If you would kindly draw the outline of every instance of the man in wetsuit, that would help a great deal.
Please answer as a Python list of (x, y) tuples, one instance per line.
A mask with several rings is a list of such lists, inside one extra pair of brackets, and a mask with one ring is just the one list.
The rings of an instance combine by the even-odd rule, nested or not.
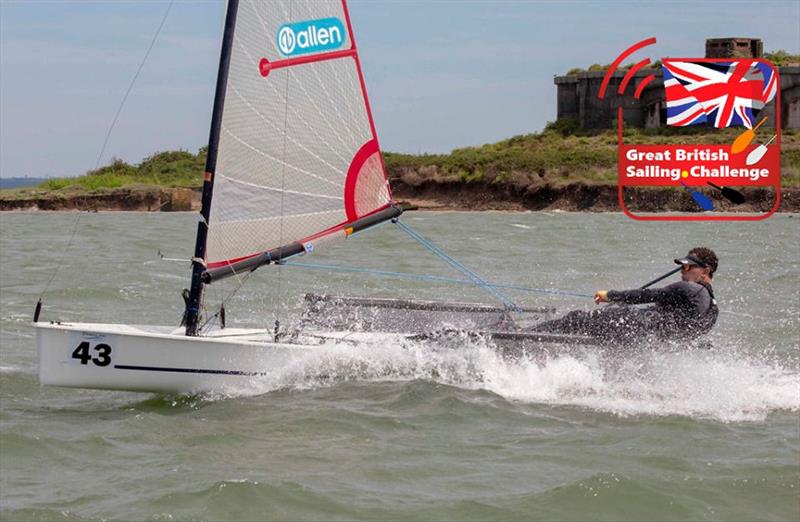
[[(718, 312), (711, 284), (713, 276), (718, 266), (718, 258), (712, 250), (704, 247), (693, 248), (685, 257), (674, 259), (682, 268), (682, 280), (658, 289), (640, 289), (620, 291), (612, 290), (600, 290), (595, 295), (595, 303), (621, 303), (621, 306), (611, 306), (593, 312), (573, 311), (562, 318), (542, 323), (534, 327), (535, 331), (587, 335), (614, 342), (625, 343), (649, 338), (677, 340), (690, 340), (710, 331), (716, 321)], [(646, 307), (631, 306), (646, 303), (653, 303)]]

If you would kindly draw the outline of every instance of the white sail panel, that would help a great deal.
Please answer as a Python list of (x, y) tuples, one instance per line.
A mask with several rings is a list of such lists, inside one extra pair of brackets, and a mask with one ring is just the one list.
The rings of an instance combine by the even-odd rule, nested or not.
[(297, 241), (313, 241), (327, 235), (345, 237), (334, 233), (344, 225), (389, 205), (391, 196), (370, 117), (344, 5), (341, 1), (274, 1), (241, 0), (237, 15), (218, 150), (206, 254), (207, 266), (214, 267)]

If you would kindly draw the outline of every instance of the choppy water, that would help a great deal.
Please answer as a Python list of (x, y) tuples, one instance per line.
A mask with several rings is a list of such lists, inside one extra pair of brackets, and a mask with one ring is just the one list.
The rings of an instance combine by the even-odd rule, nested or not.
[[(610, 361), (594, 354), (508, 361), (480, 341), (466, 341), (458, 349), (384, 344), (361, 347), (326, 345), (301, 364), (216, 396), (180, 397), (38, 387), (33, 333), (29, 325), (35, 300), (54, 270), (69, 239), (76, 214), (0, 214), (0, 520), (799, 520), (800, 508), (800, 220), (784, 214), (759, 223), (637, 223), (617, 214), (443, 213), (409, 214), (405, 220), (467, 265), (496, 282), (590, 294), (596, 289), (636, 287), (673, 268), (671, 259), (702, 243), (715, 249), (722, 260), (714, 288), (723, 311), (713, 336), (714, 351), (636, 352)], [(82, 215), (75, 238), (46, 296), (43, 318), (107, 322), (177, 324), (183, 309), (179, 290), (188, 283), (188, 263), (158, 261), (156, 252), (187, 259), (193, 246), (194, 215), (102, 213)], [(478, 290), (438, 283), (268, 266), (256, 272), (227, 308), (229, 324), (271, 327), (276, 316), (287, 322), (297, 313), (303, 292), (492, 301)], [(389, 224), (306, 261), (458, 277)], [(565, 309), (594, 307), (588, 298), (512, 292), (521, 305), (553, 305)], [(235, 290), (235, 281), (212, 290), (211, 300)]]

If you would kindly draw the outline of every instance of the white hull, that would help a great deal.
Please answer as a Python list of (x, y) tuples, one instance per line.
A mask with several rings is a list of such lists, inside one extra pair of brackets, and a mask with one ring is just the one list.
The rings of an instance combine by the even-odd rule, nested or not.
[(228, 329), (216, 331), (202, 337), (187, 337), (173, 327), (145, 326), (81, 323), (35, 323), (39, 364), (39, 380), (42, 385), (165, 393), (194, 393), (223, 390), (233, 387), (241, 387), (254, 378), (264, 377), (300, 358), (315, 346), (272, 342), (272, 334), (265, 330)]
[[(319, 350), (322, 343), (344, 344), (350, 346), (410, 342), (415, 343), (429, 339), (436, 343), (448, 340), (446, 331), (443, 337), (382, 332), (305, 332), (301, 338), (302, 344), (295, 342), (274, 342), (272, 333), (266, 330), (230, 328), (208, 332), (201, 337), (186, 337), (182, 328), (163, 326), (140, 326), (88, 323), (35, 323), (39, 364), (39, 380), (41, 385), (164, 393), (197, 393), (214, 391), (241, 390), (261, 381), (271, 381), (293, 365), (302, 365)], [(552, 348), (559, 352), (584, 344), (592, 344), (592, 339), (576, 336), (518, 332), (483, 332), (483, 337), (495, 339), (497, 351), (513, 357), (528, 353), (549, 354)], [(463, 338), (456, 336), (456, 342), (463, 342)]]

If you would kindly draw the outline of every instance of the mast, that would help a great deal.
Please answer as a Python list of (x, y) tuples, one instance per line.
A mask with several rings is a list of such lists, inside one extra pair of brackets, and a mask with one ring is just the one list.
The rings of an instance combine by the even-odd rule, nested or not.
[(194, 256), (192, 260), (192, 268), (191, 287), (187, 301), (185, 314), (186, 322), (186, 336), (192, 336), (197, 335), (200, 309), (204, 284), (201, 277), (205, 269), (206, 246), (209, 220), (220, 133), (233, 40), (235, 26), (238, 8), (238, 0), (228, 0), (213, 109), (202, 195), (201, 217), (198, 224)]

